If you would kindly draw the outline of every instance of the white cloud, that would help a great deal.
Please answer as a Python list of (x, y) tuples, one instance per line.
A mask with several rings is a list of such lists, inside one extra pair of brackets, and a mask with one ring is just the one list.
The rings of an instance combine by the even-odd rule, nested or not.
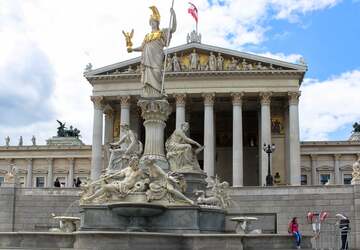
[(293, 63), (298, 63), (298, 61), (303, 57), (299, 54), (292, 54), (286, 55), (283, 53), (275, 53), (268, 52), (264, 53), (259, 53), (258, 55), (271, 58), (288, 62)]
[[(15, 67), (14, 61), (19, 64), (26, 48), (37, 47), (43, 52), (53, 69), (53, 91), (48, 93), (48, 101), (44, 105), (54, 106), (54, 116), (59, 119), (78, 127), (82, 132), (83, 138), (86, 143), (91, 143), (92, 119), (92, 105), (89, 99), (91, 92), (91, 86), (82, 76), (84, 66), (89, 62), (98, 67), (125, 60), (136, 55), (126, 53), (124, 41), (120, 30), (135, 29), (134, 45), (140, 44), (144, 36), (149, 30), (147, 23), (150, 14), (149, 5), (156, 4), (162, 16), (162, 27), (166, 26), (169, 18), (169, 0), (159, 0), (150, 3), (145, 0), (121, 1), (117, 0), (108, 0), (100, 3), (94, 0), (35, 0), (31, 1), (11, 0), (0, 0), (0, 37), (1, 41), (0, 52), (0, 67)], [(259, 0), (255, 1), (237, 0), (212, 1), (216, 4), (210, 5), (207, 0), (194, 0), (200, 11), (200, 19), (199, 28), (202, 34), (204, 43), (238, 49), (245, 44), (259, 44), (266, 39), (267, 23), (270, 19), (277, 18), (291, 20), (295, 17), (313, 11), (331, 7), (340, 1), (333, 0)], [(8, 135), (15, 137), (22, 135), (29, 138), (34, 134), (40, 137), (42, 141), (56, 133), (56, 126), (55, 117), (45, 122), (34, 121), (25, 128), (22, 124), (17, 127), (0, 127), (0, 139)], [(185, 43), (186, 33), (194, 29), (194, 21), (187, 12), (187, 2), (181, 1), (175, 1), (175, 8), (178, 18), (178, 29), (170, 46), (179, 45)], [(18, 99), (23, 96), (38, 98), (38, 92), (28, 85), (24, 88), (12, 85), (10, 80), (5, 83), (0, 81), (0, 89), (15, 90)], [(298, 55), (288, 55), (276, 54), (275, 57), (292, 61)], [(11, 116), (3, 119), (12, 119)], [(232, 39), (228, 39), (230, 33)]]
[(359, 96), (360, 90), (360, 70), (355, 70), (353, 71), (344, 73), (324, 81), (320, 81), (315, 79), (306, 79), (301, 89), (302, 93), (300, 100), (300, 118), (301, 136), (303, 140), (329, 140), (329, 134), (337, 131), (346, 125), (360, 120), (360, 100)]

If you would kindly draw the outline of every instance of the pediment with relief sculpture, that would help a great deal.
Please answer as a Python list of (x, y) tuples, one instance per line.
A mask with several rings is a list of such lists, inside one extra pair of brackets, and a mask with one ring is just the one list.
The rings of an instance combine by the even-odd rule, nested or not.
[[(256, 55), (218, 47), (197, 43), (190, 43), (169, 49), (167, 49), (168, 57), (166, 68), (166, 76), (188, 75), (201, 74), (250, 74), (248, 73), (256, 74), (263, 73), (275, 74), (277, 73), (282, 74), (286, 73), (291, 74), (299, 74), (303, 77), (307, 69), (307, 65), (303, 62), (299, 64), (290, 63), (274, 59)], [(132, 59), (93, 70), (89, 69), (83, 74), (88, 80), (95, 79), (103, 79), (109, 77), (132, 78), (140, 76), (140, 63), (141, 57)]]

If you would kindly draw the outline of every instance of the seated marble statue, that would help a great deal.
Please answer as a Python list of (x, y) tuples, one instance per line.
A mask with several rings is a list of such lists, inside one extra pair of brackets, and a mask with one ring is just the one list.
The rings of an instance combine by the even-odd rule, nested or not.
[[(135, 155), (130, 158), (129, 166), (111, 175), (105, 175), (101, 180), (102, 182), (99, 189), (97, 190), (91, 195), (82, 198), (83, 201), (91, 201), (97, 198), (101, 200), (107, 200), (114, 195), (118, 198), (124, 198), (135, 189), (135, 185), (140, 181), (146, 178), (143, 172), (139, 167), (139, 158)], [(121, 180), (115, 180), (110, 183), (106, 183), (109, 179), (116, 178), (121, 178)]]
[[(189, 123), (185, 122), (181, 124), (181, 129), (176, 129), (170, 137), (166, 141), (165, 145), (167, 152), (167, 158), (170, 164), (171, 171), (201, 171), (199, 164), (197, 160), (197, 154), (204, 148), (200, 144), (186, 136), (185, 132), (186, 133), (189, 128)], [(193, 149), (193, 145), (197, 147)]]
[(107, 173), (111, 173), (115, 171), (119, 170), (125, 167), (128, 163), (131, 156), (134, 155), (140, 156), (143, 150), (143, 146), (141, 142), (137, 138), (137, 134), (130, 130), (128, 124), (123, 124), (125, 125), (121, 125), (121, 137), (119, 141), (115, 143), (110, 143), (110, 157), (107, 169)]
[(146, 193), (147, 199), (150, 202), (154, 200), (159, 200), (166, 199), (170, 203), (174, 203), (177, 201), (183, 202), (191, 204), (195, 204), (192, 200), (186, 197), (183, 193), (186, 189), (186, 182), (183, 176), (179, 173), (171, 172), (166, 173), (162, 168), (157, 165), (153, 159), (145, 159), (144, 164), (148, 170), (150, 178), (149, 188)]

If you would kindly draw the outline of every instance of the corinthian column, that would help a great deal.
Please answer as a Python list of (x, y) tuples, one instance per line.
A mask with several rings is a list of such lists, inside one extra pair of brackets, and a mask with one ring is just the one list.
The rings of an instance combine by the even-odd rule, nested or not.
[(113, 117), (114, 112), (112, 108), (108, 105), (107, 105), (104, 110), (105, 118), (104, 144), (106, 145), (112, 142), (113, 140), (113, 121), (114, 115)]
[(318, 184), (317, 177), (317, 155), (312, 154), (311, 156), (310, 154), (311, 162), (311, 183), (312, 185), (316, 185)]
[(300, 185), (301, 176), (300, 157), (300, 150), (299, 127), (299, 118), (298, 107), (300, 92), (288, 92), (289, 100), (289, 148), (290, 160), (289, 164), (290, 176), (290, 185)]
[(121, 109), (120, 124), (123, 125), (125, 124), (130, 125), (130, 96), (120, 96)]
[(176, 129), (180, 129), (183, 122), (185, 122), (185, 110), (186, 98), (186, 94), (176, 94), (174, 95), (176, 102)]
[(266, 183), (266, 179), (268, 164), (268, 158), (267, 154), (263, 151), (263, 145), (266, 144), (271, 144), (271, 112), (270, 108), (271, 98), (272, 93), (270, 92), (262, 92), (261, 94), (260, 92), (261, 114), (261, 129), (260, 133), (261, 139), (260, 141), (261, 143), (259, 147), (261, 157), (259, 157), (260, 161), (260, 167), (259, 176), (260, 180), (259, 182), (261, 186), (265, 185)]
[(203, 94), (204, 102), (204, 170), (208, 177), (211, 177), (215, 175), (215, 168), (214, 170), (215, 162), (215, 154), (214, 121), (214, 104), (215, 94), (213, 93), (205, 93), (207, 94)]
[(94, 105), (93, 131), (92, 148), (91, 174), (91, 179), (94, 180), (98, 179), (100, 177), (102, 168), (102, 145), (103, 117), (103, 103), (102, 105), (103, 97), (101, 96), (92, 96), (91, 99), (93, 101)]
[(243, 186), (243, 144), (242, 111), (242, 98), (245, 93), (233, 93), (232, 95), (233, 99), (232, 104), (233, 102), (233, 186), (238, 187)]

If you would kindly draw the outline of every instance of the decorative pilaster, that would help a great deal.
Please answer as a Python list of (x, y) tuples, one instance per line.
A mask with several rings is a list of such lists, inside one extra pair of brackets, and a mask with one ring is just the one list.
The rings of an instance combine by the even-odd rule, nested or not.
[(299, 122), (299, 116), (298, 107), (300, 92), (288, 92), (289, 102), (289, 150), (290, 160), (289, 164), (290, 176), (290, 185), (300, 185), (301, 176), (300, 155)]
[(26, 187), (28, 188), (32, 188), (33, 186), (33, 159), (29, 158), (31, 159), (27, 159), (27, 176)]
[(341, 154), (335, 154), (334, 157), (334, 164), (335, 180), (335, 184), (338, 185), (342, 184), (342, 182), (340, 172), (340, 164)]
[(130, 125), (130, 103), (131, 97), (129, 96), (120, 96), (119, 99), (120, 99), (121, 109), (120, 120), (120, 124), (123, 125), (125, 124)]
[(92, 151), (91, 172), (91, 179), (94, 180), (98, 179), (100, 177), (102, 168), (102, 144), (103, 122), (103, 97), (101, 96), (92, 96), (91, 99), (93, 101), (94, 105), (94, 109), (93, 130)]
[(214, 106), (215, 94), (213, 93), (206, 93), (202, 95), (204, 99), (204, 170), (208, 177), (213, 177), (215, 174), (215, 149), (214, 126)]
[(186, 94), (175, 94), (174, 96), (176, 103), (176, 129), (180, 129), (181, 128), (181, 124), (185, 122), (185, 112), (186, 98)]
[(68, 187), (71, 188), (74, 186), (74, 162), (75, 164), (74, 158), (68, 158), (69, 168), (68, 177), (69, 181), (68, 182)]
[(318, 184), (317, 177), (317, 155), (312, 154), (310, 155), (311, 161), (311, 181), (312, 185), (316, 185)]
[(54, 160), (53, 158), (49, 158), (47, 159), (48, 167), (47, 184), (48, 189), (53, 187), (53, 164)]
[(259, 153), (261, 157), (259, 157), (260, 162), (259, 181), (260, 185), (263, 186), (266, 184), (266, 179), (268, 164), (268, 157), (266, 153), (262, 149), (264, 144), (271, 144), (271, 113), (270, 108), (272, 92), (262, 92), (260, 93), (261, 113), (261, 123), (260, 140)]
[(165, 170), (169, 169), (169, 165), (165, 156), (164, 147), (164, 129), (166, 125), (165, 121), (166, 121), (171, 113), (171, 108), (167, 100), (163, 99), (140, 99), (138, 102), (138, 106), (140, 107), (142, 112), (141, 114), (144, 119), (145, 135), (145, 146), (143, 155), (141, 160), (148, 158), (152, 158), (156, 160), (157, 164)]
[(239, 187), (243, 186), (243, 144), (242, 111), (242, 99), (245, 93), (231, 93), (232, 98), (233, 108), (233, 187)]

